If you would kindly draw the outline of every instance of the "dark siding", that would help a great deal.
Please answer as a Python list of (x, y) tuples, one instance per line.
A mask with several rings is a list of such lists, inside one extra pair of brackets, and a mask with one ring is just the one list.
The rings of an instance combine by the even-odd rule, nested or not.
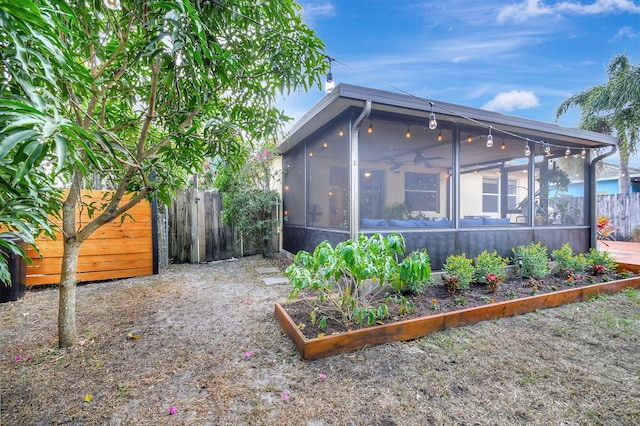
[[(470, 258), (475, 257), (484, 250), (491, 252), (496, 250), (500, 256), (509, 258), (513, 257), (512, 249), (520, 245), (526, 245), (538, 241), (547, 246), (548, 254), (557, 249), (567, 242), (571, 243), (572, 250), (576, 253), (583, 253), (589, 251), (589, 228), (538, 228), (534, 230), (530, 228), (473, 230), (430, 232), (402, 232), (407, 248), (407, 253), (417, 249), (426, 248), (430, 259), (432, 270), (441, 270), (449, 254), (459, 254), (464, 253)], [(347, 233), (340, 232), (290, 227), (284, 227), (284, 249), (294, 254), (301, 250), (312, 252), (319, 243), (325, 240), (329, 240), (333, 246), (349, 237)], [(368, 237), (374, 233), (367, 233)]]

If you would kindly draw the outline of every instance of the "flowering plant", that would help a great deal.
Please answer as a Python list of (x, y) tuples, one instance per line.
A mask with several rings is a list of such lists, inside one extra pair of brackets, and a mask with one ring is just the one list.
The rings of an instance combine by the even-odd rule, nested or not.
[(597, 240), (609, 240), (613, 239), (613, 233), (617, 228), (610, 224), (610, 220), (608, 216), (601, 216), (597, 218), (596, 228)]
[(499, 276), (489, 273), (486, 275), (486, 279), (490, 289), (491, 294), (492, 293), (496, 293), (501, 281), (504, 278)]

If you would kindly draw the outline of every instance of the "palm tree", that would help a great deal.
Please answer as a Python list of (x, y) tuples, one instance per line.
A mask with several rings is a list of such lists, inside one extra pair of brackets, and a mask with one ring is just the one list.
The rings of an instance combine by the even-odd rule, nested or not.
[(587, 89), (563, 101), (556, 111), (555, 118), (556, 120), (570, 108), (576, 106), (580, 108), (581, 112), (580, 127), (587, 130), (616, 135), (619, 139), (620, 167), (619, 188), (621, 193), (628, 193), (630, 185), (628, 166), (628, 160), (630, 155), (636, 152), (640, 131), (640, 66), (630, 64), (625, 54), (615, 56), (611, 61), (608, 67), (608, 82)]

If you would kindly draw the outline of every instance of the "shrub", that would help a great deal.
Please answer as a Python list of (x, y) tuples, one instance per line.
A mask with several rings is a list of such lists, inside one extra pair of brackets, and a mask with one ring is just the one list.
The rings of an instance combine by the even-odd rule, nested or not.
[(490, 284), (490, 281), (494, 281), (496, 279), (489, 279), (487, 275), (491, 275), (495, 277), (501, 282), (506, 276), (506, 267), (508, 262), (508, 258), (503, 258), (497, 254), (495, 250), (491, 253), (485, 250), (474, 259), (474, 265), (475, 269), (473, 279), (474, 282), (485, 284)]
[(442, 277), (444, 285), (448, 289), (450, 294), (452, 294), (459, 289), (468, 289), (474, 275), (473, 259), (467, 258), (465, 253), (458, 255), (451, 255), (447, 257), (443, 268), (445, 272)]
[(605, 274), (616, 273), (617, 265), (614, 259), (609, 252), (595, 249), (591, 248), (585, 256), (586, 260), (587, 268), (593, 275), (600, 275)]
[(573, 251), (569, 243), (565, 243), (560, 249), (553, 250), (551, 255), (556, 264), (553, 271), (568, 279), (570, 276), (584, 272), (587, 262), (586, 257), (582, 254), (574, 255)]
[(549, 270), (547, 252), (547, 247), (538, 242), (539, 243), (531, 243), (527, 246), (521, 245), (513, 249), (514, 255), (514, 260), (519, 266), (521, 276), (527, 278), (533, 278), (537, 280), (541, 279), (548, 275), (550, 271)]
[[(388, 317), (389, 313), (387, 303), (396, 299), (387, 297), (385, 303), (374, 306), (379, 295), (384, 291), (394, 290), (399, 293), (407, 291), (420, 291), (430, 281), (430, 271), (429, 258), (425, 250), (412, 252), (399, 264), (398, 259), (404, 255), (406, 248), (402, 235), (394, 233), (385, 237), (378, 234), (368, 237), (360, 235), (357, 240), (350, 240), (339, 243), (334, 249), (328, 241), (324, 241), (318, 245), (312, 254), (303, 250), (297, 253), (293, 263), (285, 271), (293, 287), (289, 298), (297, 297), (302, 290), (308, 289), (317, 291), (318, 302), (328, 302), (329, 308), (316, 306), (311, 320), (313, 323), (326, 324), (327, 318), (335, 318), (335, 311), (339, 312), (339, 319), (372, 325), (377, 321)], [(405, 312), (411, 308), (407, 303), (402, 306)]]

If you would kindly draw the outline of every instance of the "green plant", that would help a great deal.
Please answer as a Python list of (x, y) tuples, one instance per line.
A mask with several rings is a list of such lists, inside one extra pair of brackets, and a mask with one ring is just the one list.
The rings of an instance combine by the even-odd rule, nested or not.
[(521, 245), (511, 250), (514, 252), (514, 259), (518, 262), (519, 272), (522, 277), (529, 278), (539, 279), (543, 278), (549, 274), (549, 270), (547, 252), (547, 246), (542, 246), (540, 242), (536, 243), (531, 242), (528, 246)]
[(459, 296), (455, 298), (455, 301), (456, 305), (461, 306), (466, 306), (468, 302), (463, 296)]
[(460, 289), (468, 289), (469, 285), (473, 278), (475, 269), (472, 264), (473, 259), (467, 258), (465, 253), (458, 255), (451, 255), (447, 257), (443, 268), (445, 272), (442, 277), (443, 283), (448, 290), (450, 295)]
[[(393, 233), (385, 237), (379, 234), (368, 237), (361, 234), (357, 240), (350, 240), (339, 243), (334, 249), (328, 241), (324, 241), (317, 246), (312, 254), (303, 250), (296, 254), (294, 261), (285, 271), (293, 287), (289, 299), (299, 296), (300, 291), (307, 289), (316, 291), (318, 302), (326, 302), (326, 306), (317, 304), (312, 322), (320, 321), (324, 324), (331, 318), (341, 321), (354, 321), (362, 324), (371, 325), (389, 316), (389, 312), (387, 304), (394, 299), (385, 294), (385, 303), (379, 303), (379, 295), (393, 289), (398, 295), (404, 291), (418, 291), (430, 278), (430, 268), (428, 254), (423, 250), (410, 253), (400, 264), (398, 260), (404, 254), (406, 249), (403, 237), (399, 234)], [(407, 312), (412, 308), (404, 298), (399, 298), (400, 312)]]
[(280, 200), (277, 192), (271, 189), (271, 183), (275, 180), (275, 175), (270, 166), (273, 160), (272, 147), (264, 146), (253, 158), (248, 158), (245, 164), (240, 168), (222, 165), (218, 169), (214, 184), (223, 196), (223, 209), (220, 217), (224, 223), (234, 226), (240, 233), (245, 244), (243, 252), (253, 249), (257, 250), (265, 257), (272, 252), (271, 243), (279, 222), (276, 213)]
[(617, 266), (615, 260), (609, 252), (595, 249), (591, 248), (587, 254), (585, 255), (587, 267), (593, 275), (599, 275), (615, 273)]
[(559, 249), (552, 251), (552, 258), (556, 263), (553, 271), (568, 279), (576, 274), (584, 272), (587, 262), (586, 257), (582, 254), (574, 255), (573, 251), (569, 243), (566, 243)]
[[(474, 266), (475, 268), (473, 278), (474, 282), (485, 284), (491, 284), (491, 281), (496, 279), (501, 282), (506, 276), (506, 267), (508, 262), (508, 258), (502, 258), (495, 250), (491, 253), (485, 250), (474, 258)], [(491, 275), (496, 277), (490, 280), (487, 275)]]

